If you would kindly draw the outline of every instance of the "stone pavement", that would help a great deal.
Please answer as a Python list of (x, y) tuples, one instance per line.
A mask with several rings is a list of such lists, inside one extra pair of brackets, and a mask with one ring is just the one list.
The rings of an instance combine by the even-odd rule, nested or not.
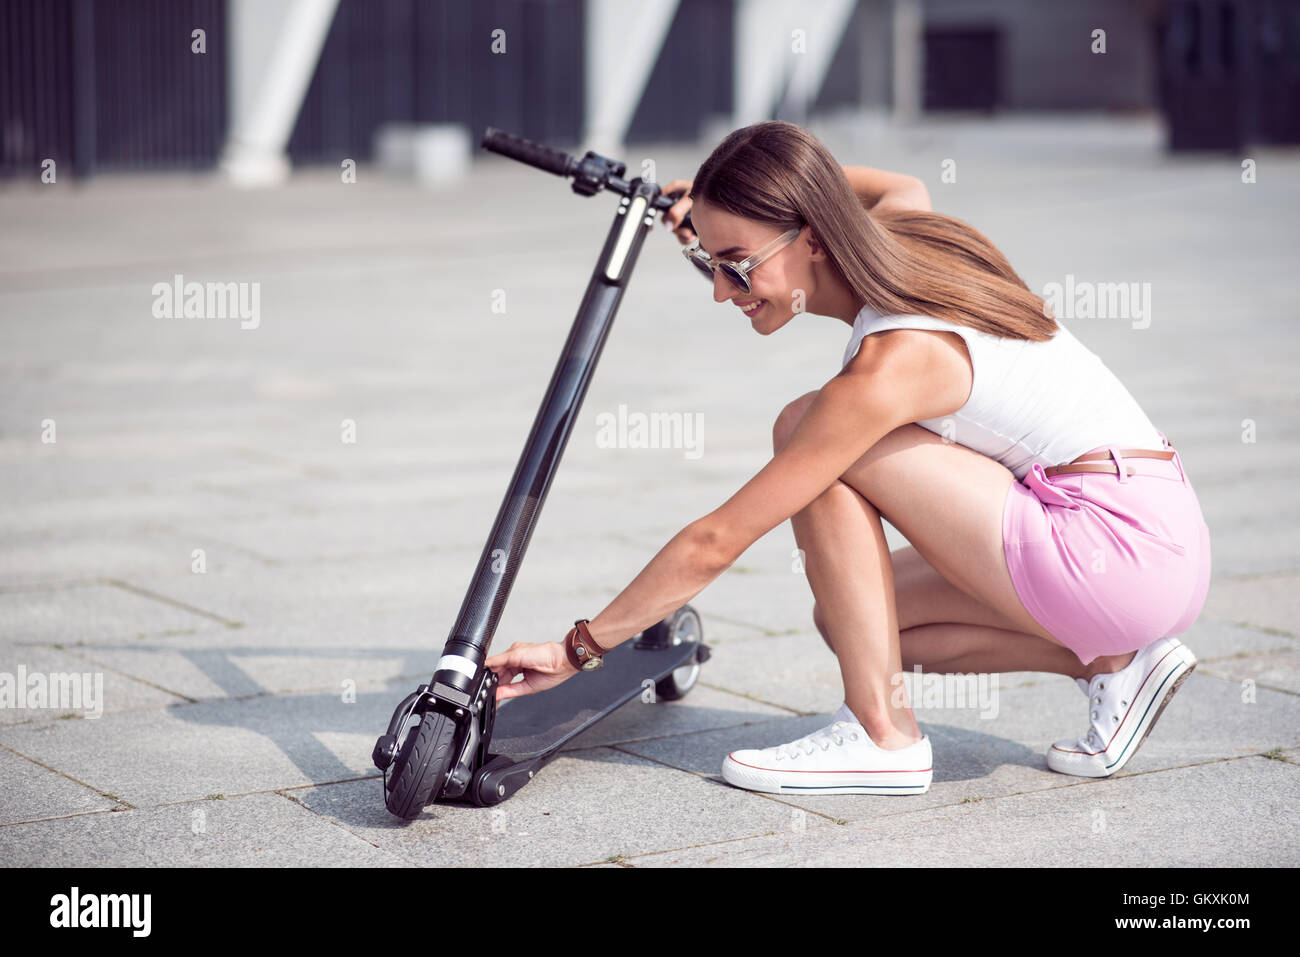
[[(792, 570), (793, 533), (783, 523), (694, 599), (714, 654), (688, 698), (664, 704), (631, 703), (578, 738), (526, 788), (497, 810), (434, 806), (408, 826), (387, 814), (369, 752), (397, 701), (433, 670), (577, 306), (614, 205), (610, 196), (580, 201), (558, 179), (491, 157), (462, 189), (420, 192), (363, 167), (355, 185), (316, 169), (273, 192), (240, 193), (209, 177), (151, 175), (0, 189), (0, 674), (87, 674), (102, 681), (98, 718), (62, 703), (0, 709), (0, 859), (11, 865), (1200, 865), (1298, 865), (1295, 809), (1300, 792), (1300, 520), (1294, 224), (1300, 216), (1300, 153), (1256, 151), (1256, 183), (1241, 182), (1241, 157), (1167, 158), (1147, 121), (1048, 120), (934, 121), (901, 131), (864, 120), (813, 124), (842, 162), (904, 170), (927, 180), (936, 208), (972, 222), (1000, 246), (1033, 289), (1064, 281), (1150, 283), (1150, 324), (1084, 316), (1065, 323), (1116, 371), (1182, 453), (1213, 533), (1214, 584), (1203, 616), (1183, 638), (1202, 660), (1138, 755), (1113, 779), (1087, 781), (1050, 772), (1043, 753), (1054, 739), (1086, 731), (1086, 705), (1068, 677), (1023, 673), (999, 675), (996, 714), (968, 707), (917, 708), (935, 751), (934, 786), (923, 796), (769, 796), (731, 788), (718, 772), (728, 750), (779, 744), (819, 728), (843, 698), (836, 663), (813, 627), (808, 582)], [(769, 460), (771, 424), (783, 405), (837, 373), (848, 327), (810, 315), (766, 339), (707, 293), (661, 228), (641, 258), (493, 645), (558, 639), (576, 616), (593, 617), (683, 525), (717, 507)], [(703, 415), (702, 451), (599, 447), (597, 415), (626, 409)], [(258, 319), (156, 317), (154, 284), (186, 281), (260, 284)], [(692, 175), (712, 144), (634, 151), (629, 166), (654, 158), (661, 181)]]

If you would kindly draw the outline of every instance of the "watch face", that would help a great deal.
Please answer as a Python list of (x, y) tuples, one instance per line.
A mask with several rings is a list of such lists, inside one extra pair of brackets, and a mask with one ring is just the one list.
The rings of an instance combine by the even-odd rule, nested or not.
[(603, 666), (603, 659), (596, 657), (598, 658), (590, 658), (583, 663), (582, 666), (583, 670), (595, 670)]

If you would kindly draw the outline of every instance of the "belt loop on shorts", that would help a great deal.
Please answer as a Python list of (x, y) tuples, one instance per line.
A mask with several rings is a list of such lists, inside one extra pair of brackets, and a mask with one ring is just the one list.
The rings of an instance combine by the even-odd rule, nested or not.
[(1125, 463), (1118, 449), (1112, 445), (1107, 447), (1116, 465), (1118, 482), (1122, 484), (1128, 481), (1127, 471), (1125, 467)]
[(1157, 434), (1161, 437), (1166, 449), (1174, 452), (1172, 460), (1178, 468), (1181, 481), (1186, 485), (1187, 481), (1186, 474), (1179, 454), (1163, 431), (1157, 430)]
[(1070, 509), (1076, 510), (1082, 507), (1062, 490), (1049, 482), (1041, 463), (1034, 463), (1025, 478), (1025, 483), (1034, 490), (1040, 500), (1049, 501), (1054, 504)]

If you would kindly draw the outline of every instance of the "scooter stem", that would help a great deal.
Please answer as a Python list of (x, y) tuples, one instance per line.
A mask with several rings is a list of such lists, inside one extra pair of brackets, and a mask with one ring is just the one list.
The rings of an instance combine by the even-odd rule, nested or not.
[(431, 679), (430, 693), (456, 706), (469, 708), (481, 688), (482, 666), (555, 473), (561, 459), (626, 286), (645, 239), (653, 227), (655, 211), (666, 206), (656, 184), (633, 179), (622, 198), (545, 395), (481, 556), (470, 586)]

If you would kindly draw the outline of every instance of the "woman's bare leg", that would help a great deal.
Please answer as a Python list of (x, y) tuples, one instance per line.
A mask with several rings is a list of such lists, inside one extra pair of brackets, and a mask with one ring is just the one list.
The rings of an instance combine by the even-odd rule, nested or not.
[[(909, 634), (908, 662), (971, 670), (1048, 670), (1066, 674), (1083, 667), (1075, 655), (1032, 618), (1015, 593), (1003, 555), (1000, 517), (1012, 474), (997, 462), (910, 424), (885, 436), (817, 499), (791, 519), (823, 631), (841, 664), (846, 704), (881, 748), (901, 748), (921, 737), (905, 694), (899, 703), (894, 694), (904, 663), (900, 634), (927, 625), (950, 625)], [(963, 616), (974, 621), (903, 622), (901, 630), (896, 601), (893, 562), (884, 538), (882, 519), (886, 515), (947, 584), (974, 601)], [(781, 449), (816, 393), (811, 393), (786, 407), (774, 428), (774, 446)], [(1085, 672), (1113, 663), (1094, 660)]]
[(804, 570), (829, 633), (855, 636), (831, 645), (839, 660), (845, 687), (845, 702), (877, 745), (887, 749), (903, 748), (923, 737), (906, 699), (906, 688), (899, 697), (894, 677), (902, 674), (892, 567), (880, 517), (872, 505), (846, 485), (838, 481), (791, 519), (797, 544), (804, 554)]
[[(919, 665), (924, 673), (993, 673), (1035, 671), (1090, 678), (1093, 674), (1114, 672), (1130, 662), (1134, 653), (1096, 659), (1086, 666), (1065, 646), (1019, 631), (1004, 616), (946, 582), (912, 547), (889, 553), (878, 511), (841, 481), (791, 519), (798, 545), (804, 552), (804, 571), (817, 598), (813, 612), (814, 622), (840, 663), (845, 680), (845, 701), (877, 744), (884, 748), (903, 747), (922, 736), (905, 698), (897, 703), (891, 677)], [(830, 635), (838, 633), (859, 636), (838, 651)], [(886, 639), (892, 631), (900, 636), (897, 647)], [(866, 681), (851, 682), (850, 674), (867, 675)], [(875, 716), (869, 726), (862, 716)]]
[[(1085, 666), (1070, 649), (1018, 630), (1015, 624), (994, 609), (961, 591), (941, 576), (912, 546), (890, 553), (895, 571), (895, 589), (900, 627), (900, 645), (903, 667), (909, 670), (918, 665), (925, 671), (944, 673), (993, 673), (1024, 671), (1056, 673), (1075, 678), (1114, 672), (1129, 664), (1136, 652), (1099, 657)], [(819, 617), (815, 606), (814, 621)]]

